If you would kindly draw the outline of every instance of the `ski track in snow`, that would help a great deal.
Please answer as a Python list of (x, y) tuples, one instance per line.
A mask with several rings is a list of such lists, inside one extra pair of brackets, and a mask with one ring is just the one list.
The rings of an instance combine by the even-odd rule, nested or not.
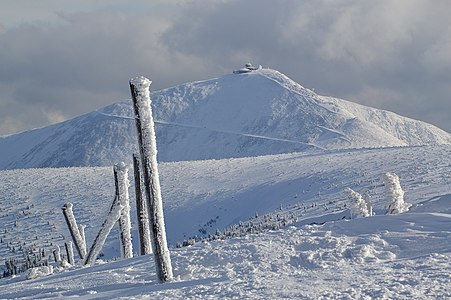
[[(268, 140), (275, 141), (285, 142), (310, 146), (322, 150), (326, 150), (318, 145), (292, 140), (265, 136), (250, 134), (241, 132), (237, 132), (233, 131), (199, 126), (190, 124), (184, 124), (180, 123), (163, 121), (159, 120), (154, 120), (154, 123), (158, 124), (175, 126), (187, 128), (192, 128), (196, 129), (207, 130), (215, 132), (222, 133), (237, 135)], [(125, 119), (134, 120), (134, 117), (130, 117), (108, 114), (97, 111), (99, 114), (110, 117)]]
[[(446, 299), (451, 297), (451, 146), (425, 146), (312, 152), (234, 159), (169, 163), (159, 164), (168, 237), (171, 245), (187, 236), (199, 234), (198, 229), (214, 219), (213, 226), (205, 229), (212, 232), (253, 216), (257, 210), (260, 215), (277, 210), (281, 204), (290, 212), (300, 203), (310, 208), (303, 211), (297, 224), (274, 231), (207, 243), (198, 243), (189, 247), (171, 249), (175, 280), (165, 284), (157, 284), (151, 255), (85, 267), (76, 266), (65, 270), (55, 267), (52, 274), (45, 270), (32, 275), (40, 278), (25, 281), (26, 273), (14, 277), (0, 279), (0, 299), (21, 298), (60, 298), (80, 296), (84, 299), (175, 299), (223, 298), (234, 299), (302, 298), (311, 299)], [(0, 171), (0, 220), (1, 228), (0, 259), (14, 255), (10, 248), (29, 243), (49, 250), (70, 237), (60, 208), (67, 202), (74, 202), (74, 214), (79, 224), (86, 224), (86, 241), (92, 241), (110, 205), (115, 193), (111, 168), (61, 168)], [(347, 221), (333, 221), (347, 201), (341, 191), (347, 186), (359, 192), (369, 190), (377, 216)], [(399, 175), (406, 202), (413, 204), (410, 212), (392, 216), (384, 216), (384, 188), (379, 178), (390, 170)], [(106, 259), (120, 256), (117, 227), (110, 234), (103, 250)], [(133, 193), (131, 195), (132, 216), (136, 216)], [(137, 231), (136, 220), (132, 220), (132, 230)], [(307, 225), (314, 222), (320, 223), (330, 220), (323, 225)], [(133, 239), (135, 253), (137, 237), (135, 232)]]

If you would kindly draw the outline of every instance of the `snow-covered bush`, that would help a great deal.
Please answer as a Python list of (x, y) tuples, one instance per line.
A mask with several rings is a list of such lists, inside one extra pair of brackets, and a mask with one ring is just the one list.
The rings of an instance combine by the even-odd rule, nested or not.
[(358, 217), (367, 217), (371, 215), (371, 210), (372, 212), (371, 206), (369, 202), (365, 201), (364, 197), (359, 193), (355, 191), (350, 188), (345, 188), (344, 192), (350, 201), (350, 204), (352, 215)]
[(26, 278), (27, 280), (34, 279), (52, 274), (53, 274), (53, 266), (49, 265), (51, 266), (44, 266), (32, 268), (29, 270), (27, 276), (26, 274)]
[(410, 208), (411, 204), (405, 203), (403, 198), (404, 192), (400, 185), (399, 177), (394, 173), (387, 172), (382, 177), (382, 181), (385, 186), (386, 202), (387, 214), (397, 214), (405, 212)]

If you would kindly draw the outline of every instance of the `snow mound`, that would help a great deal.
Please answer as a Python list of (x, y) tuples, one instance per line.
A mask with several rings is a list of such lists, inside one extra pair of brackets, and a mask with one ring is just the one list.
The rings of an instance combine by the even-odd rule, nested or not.
[(26, 279), (31, 280), (29, 279), (34, 279), (50, 275), (51, 274), (53, 274), (53, 266), (49, 265), (51, 266), (44, 266), (32, 268), (29, 270), (26, 276)]

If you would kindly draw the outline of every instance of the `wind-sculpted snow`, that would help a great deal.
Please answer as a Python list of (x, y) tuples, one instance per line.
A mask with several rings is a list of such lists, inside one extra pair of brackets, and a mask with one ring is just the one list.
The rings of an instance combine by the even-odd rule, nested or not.
[(0, 280), (0, 295), (4, 298), (60, 298), (71, 297), (121, 299), (141, 298), (164, 299), (205, 299), (209, 298), (234, 299), (433, 299), (448, 299), (451, 295), (449, 288), (451, 247), (448, 242), (451, 220), (449, 215), (443, 215), (422, 213), (363, 218), (350, 221), (339, 221), (320, 226), (291, 227), (258, 235), (250, 235), (245, 237), (199, 244), (189, 247), (172, 250), (175, 279), (167, 284), (158, 284), (154, 275), (148, 271), (155, 268), (147, 256), (96, 265), (90, 268), (74, 269), (35, 280), (25, 280), (24, 276)]
[[(244, 157), (324, 149), (451, 144), (451, 135), (429, 124), (399, 116), (393, 113), (367, 107), (343, 100), (319, 95), (301, 86), (278, 71), (263, 69), (243, 74), (230, 74), (214, 79), (184, 84), (164, 90), (156, 91), (151, 93), (156, 129), (159, 161), (174, 161)], [(125, 100), (65, 122), (42, 128), (0, 138), (0, 169), (40, 167), (84, 166), (107, 166), (122, 161), (130, 163), (132, 154), (137, 148), (131, 101)]]

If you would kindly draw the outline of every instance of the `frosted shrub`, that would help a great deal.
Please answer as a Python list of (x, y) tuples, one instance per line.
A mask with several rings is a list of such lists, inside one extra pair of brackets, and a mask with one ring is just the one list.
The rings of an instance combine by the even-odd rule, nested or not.
[(387, 172), (382, 177), (382, 181), (385, 186), (385, 190), (387, 206), (387, 214), (397, 214), (405, 212), (409, 209), (411, 205), (404, 202), (403, 195), (404, 197), (404, 192), (400, 186), (399, 177), (394, 173)]
[(350, 188), (345, 188), (344, 192), (350, 201), (352, 215), (354, 215), (358, 217), (366, 217), (370, 216), (371, 206), (363, 197), (361, 194), (355, 191)]

